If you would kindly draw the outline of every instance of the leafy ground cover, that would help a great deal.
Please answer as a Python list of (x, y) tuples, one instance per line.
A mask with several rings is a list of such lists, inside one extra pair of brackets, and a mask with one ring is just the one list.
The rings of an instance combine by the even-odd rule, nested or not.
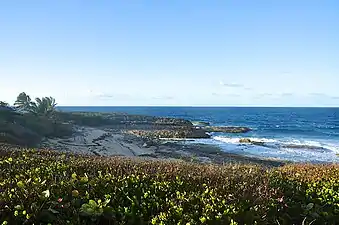
[(339, 219), (339, 165), (288, 165), (283, 167), (270, 169), (254, 165), (203, 165), (188, 163), (114, 157), (103, 157), (67, 154), (54, 151), (31, 149), (23, 149), (3, 144), (0, 149), (0, 220), (2, 224), (187, 224), (330, 224), (336, 224)]

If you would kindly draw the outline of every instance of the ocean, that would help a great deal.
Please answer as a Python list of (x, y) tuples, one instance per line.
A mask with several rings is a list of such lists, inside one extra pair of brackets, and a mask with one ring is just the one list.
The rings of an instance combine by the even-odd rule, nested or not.
[[(212, 133), (212, 139), (206, 139), (194, 140), (195, 143), (213, 144), (221, 147), (223, 151), (233, 153), (262, 158), (272, 158), (282, 160), (288, 160), (296, 162), (309, 162), (318, 163), (339, 162), (339, 108), (279, 108), (257, 107), (58, 107), (63, 111), (80, 111), (103, 112), (123, 112), (131, 114), (138, 114), (156, 116), (181, 118), (193, 121), (201, 121), (208, 122), (216, 126), (244, 126), (249, 127), (254, 130), (244, 134)], [(264, 142), (266, 146), (260, 146), (244, 144), (239, 143), (239, 139), (247, 137), (253, 140)]]

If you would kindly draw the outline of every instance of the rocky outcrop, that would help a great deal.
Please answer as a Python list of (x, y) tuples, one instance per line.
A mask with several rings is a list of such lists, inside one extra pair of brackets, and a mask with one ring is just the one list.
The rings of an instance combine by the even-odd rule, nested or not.
[(251, 139), (247, 138), (241, 138), (239, 141), (239, 143), (246, 143), (250, 144), (252, 142)]
[(254, 141), (248, 138), (241, 138), (239, 141), (239, 143), (248, 144), (250, 144), (262, 146), (266, 143), (262, 142)]
[(161, 125), (178, 126), (192, 126), (192, 123), (190, 121), (182, 119), (172, 118), (159, 118), (154, 121), (155, 126), (156, 125)]
[(149, 139), (158, 138), (210, 138), (210, 135), (206, 134), (203, 130), (199, 129), (177, 129), (175, 130), (131, 130), (127, 131), (127, 133), (146, 138), (151, 138)]
[(210, 123), (209, 122), (197, 121), (192, 121), (193, 126), (202, 127), (210, 126)]
[(141, 125), (166, 126), (192, 126), (191, 122), (187, 120), (174, 118), (159, 117), (140, 115), (135, 115), (120, 113), (108, 113), (86, 112), (57, 112), (56, 114), (59, 119), (65, 121), (69, 121), (80, 126), (109, 126), (111, 127), (116, 126), (120, 127), (122, 125), (128, 126)]
[(251, 131), (251, 129), (247, 127), (243, 127), (225, 126), (208, 126), (203, 128), (206, 132), (215, 132), (232, 133), (246, 133), (250, 131)]

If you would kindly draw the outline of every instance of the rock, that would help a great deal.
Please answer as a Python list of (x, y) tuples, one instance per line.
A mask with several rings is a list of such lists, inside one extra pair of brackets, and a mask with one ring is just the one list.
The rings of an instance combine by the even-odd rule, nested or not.
[(182, 129), (164, 130), (130, 130), (126, 132), (137, 136), (138, 136), (150, 139), (159, 138), (210, 138), (210, 135), (206, 134), (204, 130), (192, 128), (180, 128)]
[(193, 126), (201, 127), (210, 126), (210, 123), (209, 122), (197, 121), (192, 121)]
[(199, 129), (193, 128), (186, 136), (186, 138), (208, 138), (212, 137), (208, 134), (207, 134), (205, 130), (201, 129)]
[(251, 131), (251, 129), (247, 127), (241, 127), (225, 126), (208, 126), (203, 129), (207, 132), (215, 132), (232, 133), (245, 133)]
[(252, 141), (251, 144), (260, 146), (264, 146), (266, 144), (263, 142)]
[(157, 125), (165, 125), (169, 126), (167, 125), (176, 126), (192, 126), (192, 123), (190, 121), (182, 119), (172, 118), (159, 118), (157, 119), (156, 119), (154, 123)]
[(239, 143), (251, 144), (261, 146), (265, 145), (265, 144), (264, 142), (254, 141), (250, 140), (252, 139), (246, 138), (241, 138), (239, 141)]
[(241, 143), (251, 143), (251, 140), (248, 138), (242, 138), (238, 141)]
[(326, 148), (318, 146), (304, 145), (303, 145), (288, 144), (280, 146), (283, 148), (298, 149), (302, 149), (317, 150), (326, 150)]
[(207, 164), (211, 164), (212, 162), (212, 160), (208, 157), (198, 157), (197, 159), (200, 163)]

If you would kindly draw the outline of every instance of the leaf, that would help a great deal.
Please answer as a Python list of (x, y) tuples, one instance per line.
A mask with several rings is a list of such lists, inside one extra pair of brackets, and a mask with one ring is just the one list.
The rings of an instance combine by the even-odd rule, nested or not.
[(20, 210), (24, 208), (20, 205), (16, 205), (14, 208), (14, 209), (19, 210)]
[(201, 223), (205, 223), (206, 221), (206, 217), (201, 217), (200, 219)]
[(81, 212), (86, 214), (89, 215), (94, 216), (95, 214), (95, 210), (91, 205), (87, 204), (83, 204), (80, 209)]
[(314, 203), (309, 203), (306, 207), (307, 210), (311, 210), (314, 206)]
[(24, 188), (25, 186), (25, 185), (22, 181), (18, 181), (20, 182), (17, 182), (17, 186), (20, 188)]
[(49, 198), (50, 196), (50, 191), (48, 190), (43, 191), (42, 193), (45, 198)]
[(74, 197), (78, 197), (79, 195), (79, 191), (77, 190), (73, 190), (72, 193), (73, 198)]
[(76, 179), (77, 178), (77, 174), (75, 173), (74, 173), (71, 175), (72, 179)]
[(81, 177), (80, 182), (85, 183), (89, 182), (88, 181), (88, 177), (84, 176), (86, 177)]
[(98, 206), (96, 202), (93, 200), (89, 200), (89, 204), (88, 202), (89, 206), (93, 207), (97, 207)]
[(111, 200), (112, 199), (106, 199), (103, 204), (103, 206), (107, 206), (107, 204), (109, 204)]

